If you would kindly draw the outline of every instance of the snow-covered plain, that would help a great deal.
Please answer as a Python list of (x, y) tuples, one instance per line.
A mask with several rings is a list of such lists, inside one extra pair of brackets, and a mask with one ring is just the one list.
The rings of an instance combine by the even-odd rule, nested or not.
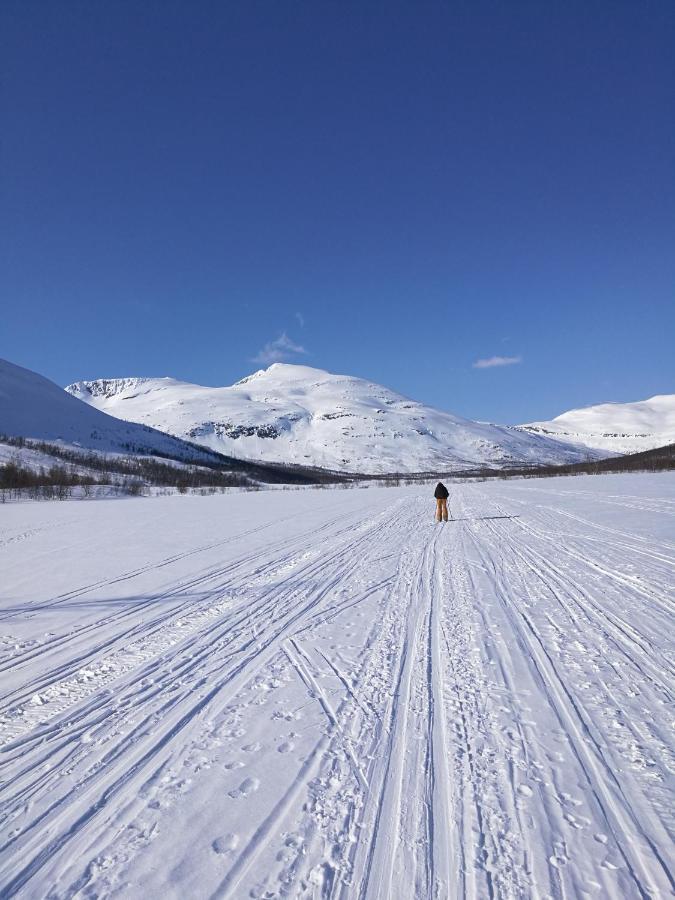
[(675, 565), (675, 477), (666, 473), (451, 485), (451, 523), (434, 525), (429, 487), (316, 490), (95, 502), (12, 504), (0, 508), (1, 753), (0, 892), (1, 897), (356, 898), (667, 897), (673, 893), (673, 573)]

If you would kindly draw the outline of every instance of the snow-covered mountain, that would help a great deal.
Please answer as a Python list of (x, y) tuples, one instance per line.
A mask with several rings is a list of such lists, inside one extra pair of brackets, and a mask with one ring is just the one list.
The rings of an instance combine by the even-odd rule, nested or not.
[(203, 387), (169, 378), (125, 378), (78, 382), (67, 387), (66, 391), (100, 410), (123, 419), (146, 424), (230, 455), (248, 459), (316, 466), (353, 472), (378, 473), (460, 470), (486, 464), (504, 466), (516, 463), (562, 463), (587, 458), (589, 452), (527, 431), (475, 422), (431, 408), (372, 382), (304, 366), (277, 363), (228, 387)]
[(675, 442), (675, 394), (655, 396), (647, 400), (629, 403), (606, 403), (569, 411), (547, 422), (534, 422), (519, 427), (530, 433), (541, 435), (602, 451), (611, 451), (619, 453), (632, 453), (648, 450)]
[(90, 450), (124, 453), (154, 453), (179, 459), (198, 459), (203, 451), (187, 444), (181, 440), (147, 426), (120, 420), (80, 401), (46, 378), (32, 371), (0, 359), (0, 435), (11, 437), (23, 437), (78, 446)]

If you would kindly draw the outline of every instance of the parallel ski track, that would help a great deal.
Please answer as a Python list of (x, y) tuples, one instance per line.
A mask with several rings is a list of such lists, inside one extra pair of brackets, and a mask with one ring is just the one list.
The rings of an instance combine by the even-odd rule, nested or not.
[[(312, 748), (295, 781), (256, 832), (212, 896), (213, 900), (238, 897), (243, 880), (288, 817), (293, 815), (297, 799), (322, 772), (325, 781), (330, 782), (332, 776), (339, 776), (339, 784), (343, 786), (346, 779), (353, 778), (357, 792), (370, 792), (370, 770), (364, 771), (356, 759), (371, 759), (379, 733), (380, 715), (375, 707), (359, 697), (351, 685), (337, 709), (332, 706), (318, 684), (319, 672), (307, 653), (299, 648), (297, 639), (310, 625), (297, 629), (294, 637), (285, 641), (285, 651), (312, 697), (317, 700), (325, 712), (329, 727)], [(353, 681), (362, 686), (364, 673), (371, 667), (373, 674), (382, 672), (377, 660), (377, 652), (387, 640), (387, 630), (377, 621), (366, 641), (365, 651)], [(377, 538), (377, 546), (386, 546), (397, 536), (399, 546), (405, 546), (400, 533), (411, 530), (404, 513), (386, 523)], [(322, 897), (350, 896), (348, 887), (353, 863), (347, 858), (342, 868), (334, 873), (330, 886), (322, 892)], [(352, 806), (339, 812), (341, 832), (348, 833), (355, 828), (357, 808)], [(331, 616), (365, 600), (373, 592), (371, 587), (361, 595), (326, 611)], [(396, 600), (395, 586), (388, 597), (383, 616), (391, 615), (394, 628), (399, 610)], [(295, 882), (301, 879), (306, 857), (312, 858), (309, 846), (290, 868), (295, 870)], [(307, 825), (308, 834), (315, 843), (322, 839)], [(340, 770), (340, 759), (343, 755), (348, 761), (347, 770)], [(347, 683), (345, 675), (338, 672), (338, 678), (343, 684)], [(387, 582), (379, 582), (377, 588), (382, 587)], [(375, 549), (369, 558), (377, 556)]]
[[(534, 885), (548, 896), (571, 900), (569, 884), (557, 866), (536, 858), (539, 846), (549, 846), (566, 863), (565, 815), (555, 791), (540, 790), (540, 839), (525, 822), (513, 770), (541, 772), (540, 784), (557, 782), (550, 759), (515, 715), (509, 739), (520, 755), (515, 757), (501, 735), (489, 695), (499, 689), (515, 703), (513, 655), (565, 735), (587, 797), (622, 859), (631, 897), (652, 898), (675, 892), (675, 880), (664, 851), (670, 844), (666, 788), (619, 778), (619, 755), (546, 636), (564, 620), (570, 638), (586, 636), (596, 650), (610, 645), (613, 661), (597, 687), (610, 705), (620, 706), (627, 672), (639, 681), (648, 703), (672, 703), (675, 668), (649, 632), (593, 587), (607, 579), (612, 593), (653, 607), (665, 623), (672, 614), (665, 573), (675, 563), (667, 541), (651, 547), (646, 539), (539, 505), (527, 518), (492, 521), (484, 512), (492, 505), (504, 517), (509, 512), (480, 489), (469, 485), (455, 495), (455, 521), (432, 529), (419, 526), (427, 505), (402, 501), (386, 513), (347, 512), (323, 526), (198, 572), (162, 592), (146, 621), (136, 621), (134, 604), (16, 657), (23, 666), (42, 656), (44, 665), (29, 685), (5, 694), (12, 708), (139, 640), (148, 651), (109, 687), (104, 678), (41, 723), (17, 733), (0, 754), (0, 771), (12, 771), (0, 820), (0, 896), (34, 896), (54, 857), (72, 858), (72, 885), (59, 884), (67, 896), (88, 896), (97, 887), (76, 863), (94, 848), (114, 848), (138, 810), (136, 799), (146, 786), (181, 762), (190, 741), (262, 671), (283, 659), (325, 721), (292, 782), (234, 858), (211, 900), (239, 900), (260, 857), (273, 859), (279, 836), (291, 823), (306, 839), (289, 863), (284, 890), (333, 900), (462, 897), (477, 900), (528, 896)], [(312, 629), (374, 597), (380, 609), (351, 672), (311, 644)], [(56, 605), (245, 537), (241, 534), (45, 601)], [(613, 553), (652, 559), (658, 578), (639, 582), (613, 567)], [(178, 620), (195, 616), (190, 636), (151, 655)], [(644, 728), (667, 754), (669, 737), (647, 721), (625, 724), (638, 742)], [(595, 500), (669, 513), (668, 504), (594, 495)], [(476, 568), (486, 574), (495, 603), (480, 604)], [(589, 535), (557, 529), (557, 513), (591, 531)], [(482, 635), (494, 672), (486, 674), (477, 655)], [(71, 656), (49, 669), (51, 654), (66, 648)], [(216, 604), (217, 614), (202, 626), (200, 611)], [(659, 802), (633, 804), (642, 789)], [(327, 676), (338, 686), (339, 701), (324, 687)], [(322, 828), (313, 820), (313, 801), (320, 802)], [(367, 582), (361, 574), (389, 559)], [(490, 630), (503, 624), (508, 645)], [(469, 509), (477, 502), (482, 514), (472, 522)]]
[[(436, 548), (441, 532), (436, 530), (419, 555), (412, 572), (404, 568), (396, 592), (401, 598), (398, 604), (405, 628), (393, 689), (394, 693), (386, 722), (386, 741), (380, 749), (382, 764), (373, 788), (376, 794), (368, 800), (372, 815), (371, 836), (360, 876), (358, 897), (364, 900), (392, 898), (402, 888), (401, 879), (421, 879), (417, 886), (422, 896), (443, 896), (449, 881), (449, 852), (450, 807), (445, 769), (445, 750), (444, 702), (441, 688), (438, 637), (431, 636), (438, 617), (439, 590), (433, 583)], [(408, 738), (413, 729), (420, 729), (424, 739), (421, 771), (407, 762)], [(422, 858), (409, 857), (410, 849), (421, 846), (417, 838), (422, 838)], [(412, 774), (411, 794), (403, 790)], [(414, 699), (413, 692), (417, 687), (421, 696)], [(408, 869), (405, 862), (406, 856), (413, 870)], [(421, 824), (422, 835), (415, 833)]]
[[(565, 731), (570, 735), (574, 752), (588, 783), (588, 791), (596, 798), (605, 818), (608, 832), (613, 835), (632, 879), (638, 895), (645, 898), (659, 896), (660, 886), (655, 880), (656, 872), (646, 869), (640, 855), (633, 850), (637, 840), (649, 846), (662, 881), (668, 884), (671, 890), (675, 889), (673, 874), (651, 835), (658, 834), (660, 846), (667, 846), (668, 838), (659, 822), (652, 816), (647, 826), (634, 815), (613, 767), (606, 758), (592, 721), (570, 689), (527, 611), (520, 602), (502, 568), (503, 549), (507, 548), (520, 563), (519, 569), (525, 585), (533, 572), (547, 584), (554, 597), (563, 603), (560, 584), (557, 588), (551, 578), (561, 578), (547, 559), (529, 547), (516, 543), (512, 534), (486, 521), (482, 527), (494, 535), (493, 553), (489, 555), (485, 546), (474, 536), (476, 548), (488, 570), (492, 571), (497, 587), (497, 593), (512, 624), (514, 633), (518, 635), (549, 694), (550, 703)], [(577, 600), (578, 606), (584, 613), (594, 615), (594, 622), (604, 627), (610, 638), (616, 638), (616, 630), (611, 628), (611, 620), (600, 621), (598, 608), (582, 606)], [(659, 677), (653, 674), (653, 681), (664, 690), (668, 690)]]
[(594, 502), (643, 511), (660, 513), (668, 515), (675, 515), (675, 502), (664, 498), (649, 498), (626, 495), (610, 495), (599, 492), (568, 489), (564, 491), (528, 485), (527, 489), (528, 493), (537, 491), (546, 494), (563, 497), (575, 496), (590, 499)]
[[(358, 809), (361, 819), (358, 829), (360, 840), (347, 844), (347, 855), (341, 863), (332, 862), (333, 871), (320, 892), (323, 898), (390, 897), (402, 889), (398, 872), (410, 845), (421, 848), (415, 867), (423, 895), (440, 898), (448, 896), (452, 855), (450, 781), (447, 769), (447, 745), (439, 621), (442, 590), (436, 559), (436, 547), (441, 531), (434, 533), (431, 541), (398, 522), (398, 535), (402, 553), (398, 573), (382, 614), (397, 634), (377, 625), (366, 642), (365, 652), (351, 683), (324, 655), (319, 655), (347, 689), (340, 706), (334, 708), (320, 687), (318, 666), (293, 638), (288, 638), (284, 649), (303, 683), (325, 712), (329, 732), (316, 743), (303, 769), (303, 779), (326, 783), (322, 801), (323, 814), (335, 802), (335, 818), (342, 833), (354, 831)], [(292, 810), (301, 785), (296, 784), (255, 835), (212, 898), (237, 897), (244, 878)], [(413, 797), (404, 797), (403, 788), (408, 772), (405, 736), (412, 727), (421, 728), (424, 739), (423, 762)], [(384, 719), (368, 699), (374, 689), (372, 682), (383, 674), (380, 660), (388, 656), (389, 641), (397, 650), (390, 673), (383, 676), (390, 680), (388, 709)], [(304, 826), (310, 843), (302, 853), (309, 858), (322, 858), (322, 837), (308, 823)], [(343, 793), (351, 780), (355, 805), (344, 807), (337, 797), (331, 799), (330, 783), (340, 785), (334, 789)], [(391, 822), (414, 822), (414, 834), (399, 833), (398, 841), (391, 842)], [(303, 878), (305, 862), (299, 857), (295, 864), (295, 884)], [(413, 691), (421, 693), (421, 706), (412, 702)], [(364, 771), (359, 760), (371, 760)], [(349, 762), (345, 770), (340, 763), (342, 757)], [(380, 877), (383, 859), (385, 876)]]
[[(296, 515), (274, 519), (218, 541), (203, 544), (180, 553), (173, 554), (155, 562), (123, 572), (111, 578), (98, 580), (44, 600), (34, 601), (23, 606), (22, 612), (38, 611), (62, 604), (97, 590), (126, 582), (149, 572), (153, 572), (202, 553), (219, 549), (233, 543), (241, 542), (271, 528), (275, 529), (284, 522), (294, 520)], [(335, 508), (335, 501), (318, 511), (326, 511), (326, 524), (323, 528), (329, 528), (354, 516), (353, 512), (337, 514)], [(0, 616), (0, 621), (12, 618), (16, 615), (16, 610), (12, 609)], [(251, 556), (256, 559), (256, 553)]]
[[(531, 557), (535, 564), (535, 572), (547, 571), (550, 577), (545, 583), (550, 588), (552, 579), (557, 581), (560, 590), (553, 592), (560, 604), (565, 605), (561, 598), (561, 590), (566, 591), (570, 599), (591, 623), (599, 623), (611, 641), (623, 655), (662, 690), (666, 700), (672, 701), (672, 679), (675, 675), (675, 666), (650, 640), (648, 635), (644, 634), (596, 599), (590, 591), (567, 571), (563, 573), (552, 561), (550, 553), (545, 556), (534, 549), (532, 541), (522, 542), (519, 548), (512, 547), (514, 553)], [(516, 526), (537, 539), (556, 544), (556, 550), (599, 572), (604, 576), (619, 583), (623, 587), (662, 606), (662, 594), (646, 590), (629, 579), (606, 567), (586, 555), (573, 550), (559, 540), (551, 533), (544, 533), (532, 528), (520, 520), (516, 520)], [(667, 683), (663, 678), (664, 671), (672, 677)], [(494, 527), (488, 522), (488, 529), (494, 533)], [(635, 649), (639, 650), (640, 665), (636, 656)]]
[[(606, 539), (608, 544), (612, 546), (620, 546), (632, 552), (653, 556), (656, 560), (664, 562), (669, 565), (675, 565), (675, 556), (657, 552), (654, 547), (660, 547), (663, 551), (670, 550), (675, 551), (675, 543), (673, 542), (655, 540), (654, 538), (629, 532), (592, 521), (567, 510), (549, 506), (540, 506), (550, 515), (557, 515), (581, 524), (588, 528), (602, 531), (613, 536), (611, 540)], [(573, 536), (578, 539), (582, 537), (586, 540), (603, 540), (588, 534), (581, 534), (577, 531)], [(617, 536), (621, 538), (628, 538), (632, 542), (617, 540)]]
[[(467, 898), (494, 898), (528, 896), (528, 884), (524, 877), (531, 854), (527, 830), (522, 822), (515, 798), (512, 765), (508, 748), (503, 745), (498, 727), (492, 716), (490, 700), (493, 688), (476, 654), (480, 634), (490, 635), (494, 623), (483, 608), (468, 559), (467, 535), (472, 542), (473, 530), (470, 522), (462, 522), (446, 552), (446, 563), (442, 570), (448, 573), (449, 589), (441, 628), (448, 666), (448, 694), (449, 716), (453, 724), (451, 777), (454, 783), (453, 814), (457, 834), (458, 852), (454, 873), (455, 896)], [(502, 676), (511, 691), (508, 668), (498, 659)], [(522, 747), (526, 745), (524, 736), (518, 728)], [(462, 497), (462, 517), (467, 518)]]
[[(659, 590), (654, 589), (636, 581), (630, 577), (611, 569), (608, 569), (598, 561), (593, 559), (588, 555), (573, 549), (567, 544), (560, 541), (563, 536), (559, 533), (543, 532), (519, 520), (517, 524), (522, 528), (538, 539), (555, 543), (556, 549), (594, 569), (604, 576), (616, 582), (647, 599), (664, 607), (668, 612), (672, 612), (675, 607), (675, 597), (670, 601), (666, 595), (668, 591), (672, 593), (672, 589), (661, 586)], [(572, 538), (578, 540), (578, 535)]]
[[(81, 776), (74, 789), (83, 812), (70, 826), (45, 844), (42, 823), (68, 813), (71, 791), (49, 803), (18, 834), (9, 837), (0, 848), (3, 854), (21, 837), (21, 859), (26, 864), (5, 883), (3, 896), (14, 896), (58, 852), (64, 852), (66, 846), (105, 814), (105, 809), (121, 792), (141, 783), (150, 773), (150, 766), (161, 767), (175, 752), (174, 743), (215, 699), (224, 706), (279, 648), (280, 643), (309, 612), (317, 610), (346, 572), (353, 572), (357, 549), (365, 548), (364, 559), (373, 549), (369, 533), (378, 526), (376, 522), (360, 529), (346, 528), (349, 537), (334, 550), (330, 545), (322, 557), (296, 569), (287, 581), (263, 594), (259, 601), (192, 642), (187, 654), (178, 649), (172, 656), (153, 661), (137, 675), (142, 685), (123, 685), (117, 694), (118, 718), (133, 719), (134, 713), (142, 718)], [(28, 735), (6, 748), (9, 761), (20, 758), (24, 767), (14, 781), (6, 807), (7, 817), (38, 794), (45, 796), (53, 779), (43, 766), (57, 757), (61, 766), (64, 759), (83, 751), (77, 741), (98, 722), (111, 731), (109, 696), (98, 696), (70, 715), (67, 725), (57, 722), (41, 731), (35, 740)], [(254, 621), (259, 629), (254, 637), (249, 626)]]
[[(82, 652), (68, 660), (61, 661), (56, 669), (49, 670), (34, 679), (26, 689), (7, 693), (0, 698), (0, 709), (11, 703), (15, 704), (41, 690), (58, 679), (64, 679), (74, 674), (91, 660), (142, 637), (150, 639), (170, 622), (181, 619), (193, 611), (233, 590), (243, 588), (251, 579), (251, 563), (259, 564), (254, 574), (264, 568), (261, 564), (261, 551), (257, 549), (228, 562), (225, 566), (217, 566), (189, 579), (184, 579), (167, 591), (156, 597), (143, 598), (141, 613), (136, 602), (123, 603), (123, 611), (91, 623), (13, 657), (4, 666), (0, 665), (0, 671), (15, 670), (38, 657), (42, 663), (54, 651), (62, 652), (64, 645), (77, 644), (92, 633), (109, 630), (131, 619), (132, 624), (123, 631), (116, 630), (97, 643), (86, 642)], [(337, 517), (332, 523), (269, 545), (264, 552), (264, 559), (272, 559), (277, 569), (291, 564), (306, 546), (309, 535), (319, 538), (325, 533), (334, 540), (354, 530), (351, 522), (331, 534), (335, 524), (353, 519), (353, 515), (347, 514)], [(146, 609), (162, 606), (160, 614), (150, 618), (145, 618)], [(173, 605), (169, 602), (175, 598), (177, 602)], [(203, 547), (194, 552), (203, 552)]]

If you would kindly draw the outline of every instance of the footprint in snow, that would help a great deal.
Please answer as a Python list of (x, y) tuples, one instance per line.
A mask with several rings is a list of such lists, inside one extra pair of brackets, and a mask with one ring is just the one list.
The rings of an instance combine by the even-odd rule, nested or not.
[(256, 792), (260, 785), (259, 779), (253, 777), (249, 777), (244, 780), (237, 789), (231, 790), (228, 795), (234, 799), (248, 796), (251, 793)]
[(212, 848), (215, 853), (222, 855), (235, 850), (239, 843), (239, 836), (235, 833), (227, 833), (215, 839), (212, 843)]
[(565, 792), (561, 792), (560, 797), (564, 803), (576, 807), (583, 805), (583, 801)]
[(258, 741), (242, 746), (242, 750), (246, 752), (257, 752), (262, 748), (262, 744)]
[(584, 826), (575, 816), (570, 813), (565, 813), (563, 817), (568, 824), (577, 829), (582, 829)]
[(303, 839), (301, 835), (297, 833), (290, 833), (286, 835), (284, 842), (285, 846), (296, 849), (302, 848), (304, 843)]
[(289, 752), (294, 749), (294, 745), (292, 741), (285, 741), (278, 746), (277, 749), (278, 752), (284, 754)]
[(231, 738), (238, 738), (243, 736), (246, 734), (246, 730), (244, 728), (238, 727), (225, 732), (225, 736)]
[(602, 867), (611, 871), (614, 871), (622, 868), (622, 864), (617, 858), (607, 857), (602, 864)]
[(272, 720), (278, 720), (293, 721), (301, 718), (301, 713), (296, 711), (280, 710), (276, 710), (271, 717)]

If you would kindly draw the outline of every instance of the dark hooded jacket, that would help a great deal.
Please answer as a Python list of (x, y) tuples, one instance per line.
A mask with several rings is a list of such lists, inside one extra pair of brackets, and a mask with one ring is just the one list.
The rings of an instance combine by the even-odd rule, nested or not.
[(447, 499), (449, 495), (447, 488), (442, 484), (444, 483), (439, 482), (435, 489), (434, 496), (437, 499)]

